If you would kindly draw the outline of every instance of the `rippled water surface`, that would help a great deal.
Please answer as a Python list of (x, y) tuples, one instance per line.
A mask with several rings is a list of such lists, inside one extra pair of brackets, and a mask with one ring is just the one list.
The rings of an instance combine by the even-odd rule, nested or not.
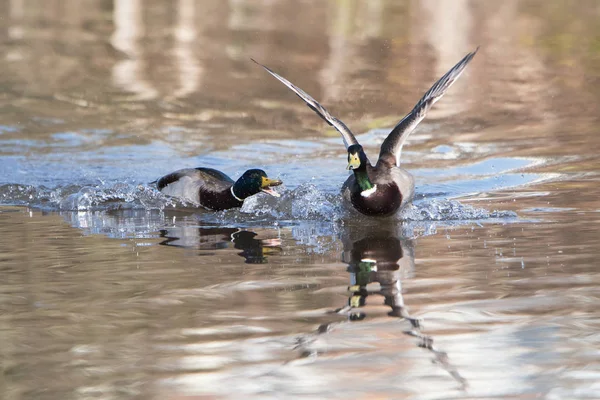
[[(397, 399), (600, 399), (600, 357), (599, 180), (600, 6), (595, 1), (328, 1), (116, 0), (56, 1), (0, 0), (0, 391), (6, 399), (392, 398)], [(438, 102), (404, 147), (404, 166), (416, 176), (415, 202), (394, 219), (369, 219), (348, 213), (340, 204), (339, 189), (348, 174), (340, 136), (302, 104), (299, 99), (250, 61), (250, 56), (270, 66), (306, 90), (352, 128), (373, 159), (387, 133), (439, 76), (478, 45), (481, 50), (455, 86)], [(280, 199), (254, 196), (240, 209), (215, 213), (192, 209), (157, 192), (149, 182), (176, 169), (209, 165), (237, 178), (247, 167), (259, 167), (285, 182)]]

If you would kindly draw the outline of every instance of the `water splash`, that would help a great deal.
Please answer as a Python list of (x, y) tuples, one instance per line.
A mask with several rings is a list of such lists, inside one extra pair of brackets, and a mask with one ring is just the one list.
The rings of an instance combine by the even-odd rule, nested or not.
[(398, 218), (405, 221), (466, 221), (509, 218), (507, 219), (516, 218), (517, 214), (511, 211), (506, 211), (498, 210), (490, 211), (483, 208), (478, 208), (471, 205), (459, 203), (459, 201), (447, 199), (434, 199), (430, 200), (424, 199), (409, 205), (399, 213)]
[[(335, 249), (340, 244), (336, 239), (346, 231), (366, 231), (386, 228), (392, 236), (414, 238), (435, 234), (440, 227), (487, 223), (501, 223), (514, 222), (517, 217), (515, 213), (508, 211), (490, 211), (453, 200), (419, 198), (393, 218), (377, 218), (367, 217), (345, 208), (339, 193), (325, 191), (310, 183), (305, 183), (292, 190), (281, 190), (281, 199), (262, 194), (248, 198), (242, 208), (215, 212), (195, 208), (164, 195), (151, 186), (134, 183), (102, 183), (97, 185), (74, 185), (52, 188), (13, 184), (0, 185), (0, 203), (27, 206), (58, 212), (73, 226), (80, 228), (87, 234), (100, 234), (117, 238), (157, 239), (160, 230), (168, 226), (184, 226), (195, 227), (210, 226), (233, 227), (250, 230), (254, 228), (291, 230), (292, 237), (310, 253), (321, 254)], [(136, 241), (136, 245), (140, 245), (146, 241)]]
[[(153, 187), (134, 183), (102, 183), (98, 185), (71, 185), (57, 188), (37, 187), (29, 185), (11, 184), (0, 185), (0, 203), (8, 205), (21, 205), (48, 210), (65, 211), (100, 211), (129, 209), (136, 210), (158, 210), (181, 209), (201, 215), (203, 220), (224, 224), (230, 223), (239, 224), (260, 222), (273, 224), (297, 221), (311, 221), (334, 222), (352, 219), (370, 219), (345, 208), (340, 195), (323, 191), (313, 184), (305, 183), (292, 190), (283, 190), (281, 198), (275, 198), (265, 194), (261, 194), (248, 198), (241, 209), (229, 210), (215, 213), (196, 208), (164, 195)], [(423, 198), (409, 205), (394, 218), (399, 221), (418, 222), (465, 221), (499, 219), (515, 219), (516, 213), (509, 211), (492, 211), (463, 204), (456, 200)]]
[(241, 210), (242, 213), (265, 216), (270, 216), (274, 218), (288, 220), (326, 220), (331, 221), (340, 217), (342, 212), (341, 206), (341, 202), (338, 196), (321, 191), (313, 184), (303, 183), (295, 189), (290, 191), (284, 191), (282, 195), (279, 199), (262, 195), (260, 196), (254, 196), (246, 200)]
[(26, 206), (48, 210), (84, 211), (122, 209), (161, 209), (178, 204), (174, 201), (153, 188), (137, 184), (123, 183), (115, 183), (113, 184), (85, 185), (70, 185), (62, 187), (50, 188), (43, 186), (36, 187), (31, 185), (11, 184), (0, 185), (0, 204)]

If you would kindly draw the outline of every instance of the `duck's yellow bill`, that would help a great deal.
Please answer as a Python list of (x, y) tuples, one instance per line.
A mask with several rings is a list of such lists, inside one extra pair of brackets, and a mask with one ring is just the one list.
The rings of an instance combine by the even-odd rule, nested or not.
[(347, 169), (350, 170), (356, 169), (360, 167), (361, 162), (358, 154), (349, 154), (348, 159), (348, 164)]
[(275, 197), (281, 197), (279, 196), (281, 195), (271, 188), (272, 187), (281, 185), (283, 183), (281, 180), (275, 179), (271, 179), (266, 177), (262, 177), (261, 190), (262, 191), (266, 193)]

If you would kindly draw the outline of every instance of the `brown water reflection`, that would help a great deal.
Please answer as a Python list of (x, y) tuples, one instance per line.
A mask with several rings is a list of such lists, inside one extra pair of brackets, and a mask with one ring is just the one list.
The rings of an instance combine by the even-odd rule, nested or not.
[(253, 264), (268, 263), (268, 254), (278, 254), (281, 250), (280, 246), (281, 242), (280, 238), (264, 239), (256, 239), (257, 233), (250, 231), (237, 228), (217, 227), (211, 227), (205, 228), (181, 226), (174, 226), (160, 231), (160, 236), (167, 239), (159, 243), (162, 245), (174, 246), (186, 248), (194, 248), (202, 250), (201, 255), (207, 254), (211, 254), (211, 251), (228, 248), (231, 243), (237, 249), (242, 251), (237, 254), (244, 258), (246, 263)]
[[(384, 396), (471, 397), (556, 394), (561, 397), (583, 392), (582, 398), (594, 396), (596, 379), (592, 367), (598, 363), (595, 302), (600, 277), (592, 260), (598, 257), (597, 238), (571, 217), (547, 223), (448, 228), (444, 234), (418, 238), (414, 258), (412, 244), (387, 228), (350, 225), (342, 230), (343, 256), (335, 245), (327, 252), (315, 253), (299, 243), (291, 229), (262, 229), (253, 239), (266, 248), (275, 243), (280, 250), (269, 255), (268, 263), (248, 264), (240, 254), (240, 244), (222, 240), (227, 229), (194, 228), (175, 230), (186, 246), (156, 246), (164, 240), (159, 232), (148, 238), (111, 239), (100, 235), (84, 236), (57, 216), (5, 207), (0, 214), (3, 285), (2, 283), (3, 391), (13, 398), (69, 398), (92, 396), (126, 398), (162, 398), (187, 394), (291, 397), (303, 395), (333, 397), (364, 396), (377, 392)], [(419, 323), (402, 322), (407, 315), (407, 304)], [(558, 228), (570, 233), (571, 241), (555, 235)], [(350, 294), (349, 307), (342, 306)]]
[[(178, 399), (190, 396), (213, 398), (503, 398), (600, 399), (598, 229), (599, 67), (599, 7), (597, 1), (443, 1), (139, 0), (0, 0), (0, 228), (0, 391), (6, 399)], [(105, 181), (140, 185), (176, 168), (211, 162), (231, 174), (252, 163), (283, 175), (289, 190), (310, 181), (321, 190), (319, 200), (336, 193), (342, 180), (344, 151), (340, 139), (293, 96), (249, 61), (250, 56), (266, 63), (302, 87), (355, 130), (368, 152), (378, 148), (382, 134), (370, 129), (391, 127), (447, 68), (478, 44), (482, 47), (472, 67), (434, 109), (406, 145), (406, 168), (416, 171), (421, 197), (439, 193), (482, 208), (517, 211), (519, 221), (423, 222), (414, 229), (384, 223), (327, 219), (330, 208), (286, 213), (284, 220), (241, 214), (220, 216), (143, 210), (128, 210), (126, 200), (114, 208), (60, 212), (42, 200), (43, 211), (14, 206), (16, 194), (1, 185), (18, 183), (68, 192), (70, 186), (93, 188)], [(27, 186), (19, 199), (37, 194)]]
[[(268, 138), (274, 128), (278, 138), (320, 135), (323, 130), (318, 120), (290, 98), (284, 89), (265, 79), (248, 60), (250, 55), (273, 66), (332, 108), (336, 114), (357, 128), (390, 125), (409, 109), (427, 86), (474, 45), (482, 45), (478, 64), (432, 112), (428, 122), (466, 112), (465, 119), (446, 119), (445, 130), (435, 137), (444, 142), (459, 129), (462, 141), (469, 133), (464, 124), (491, 130), (484, 135), (469, 139), (484, 142), (509, 139), (505, 146), (538, 155), (541, 147), (547, 155), (560, 155), (567, 145), (571, 154), (583, 154), (588, 143), (586, 127), (597, 114), (594, 41), (598, 34), (592, 16), (599, 13), (593, 2), (560, 3), (541, 8), (537, 1), (509, 1), (497, 4), (483, 1), (448, 2), (433, 0), (423, 2), (351, 1), (325, 3), (310, 1), (299, 6), (288, 0), (263, 2), (182, 0), (174, 2), (136, 0), (48, 2), (42, 7), (28, 0), (0, 1), (7, 17), (0, 21), (0, 31), (6, 56), (2, 59), (3, 121), (25, 125), (32, 134), (41, 128), (28, 115), (62, 120), (68, 128), (107, 127), (123, 132), (125, 138), (100, 143), (107, 146), (166, 139), (158, 127), (165, 123), (192, 128), (183, 138), (169, 137), (169, 144), (188, 154), (200, 154), (214, 148), (227, 148), (233, 139), (244, 142), (256, 137)], [(576, 113), (578, 129), (568, 129), (561, 120)], [(551, 135), (557, 145), (536, 146)], [(221, 138), (218, 142), (206, 143), (204, 136)], [(43, 126), (36, 136), (43, 138), (49, 129)], [(224, 128), (234, 135), (221, 135)]]

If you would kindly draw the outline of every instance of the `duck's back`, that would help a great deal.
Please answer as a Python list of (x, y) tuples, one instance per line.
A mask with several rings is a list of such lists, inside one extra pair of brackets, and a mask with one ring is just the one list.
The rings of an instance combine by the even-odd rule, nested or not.
[(211, 168), (202, 168), (197, 168), (183, 169), (176, 171), (161, 178), (157, 182), (157, 188), (163, 193), (167, 195), (180, 198), (198, 204), (202, 204), (201, 199), (201, 193), (207, 195), (220, 193), (230, 188), (234, 182), (231, 178), (222, 172)]

